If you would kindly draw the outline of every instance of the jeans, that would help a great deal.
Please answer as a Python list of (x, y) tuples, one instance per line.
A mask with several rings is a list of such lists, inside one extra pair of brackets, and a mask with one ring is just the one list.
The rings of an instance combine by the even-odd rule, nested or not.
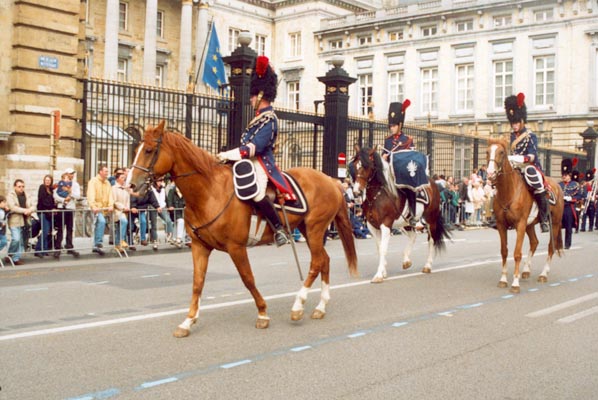
[(6, 235), (2, 234), (0, 234), (0, 251), (2, 251), (7, 244), (7, 240)]
[(23, 227), (10, 227), (11, 236), (11, 240), (8, 251), (9, 255), (13, 255), (12, 256), (13, 261), (19, 261), (24, 248), (22, 234)]
[(139, 211), (138, 217), (139, 219), (140, 239), (142, 241), (146, 241), (147, 231), (147, 212), (145, 211)]
[(122, 240), (123, 241), (127, 237), (128, 219), (126, 215), (122, 213), (119, 218), (117, 222), (119, 222), (119, 227), (120, 228), (115, 231), (115, 240), (114, 242), (115, 246), (119, 246)]
[(40, 214), (41, 232), (40, 237), (39, 237), (35, 248), (36, 252), (41, 252), (41, 254), (47, 255), (48, 250), (52, 249), (52, 235), (51, 235), (53, 227), (53, 218), (52, 211), (39, 211), (38, 214)]
[(106, 220), (104, 215), (101, 211), (96, 214), (95, 218), (94, 241), (94, 247), (98, 247), (99, 245), (103, 245), (103, 241), (106, 223)]
[(73, 231), (74, 211), (65, 209), (58, 212), (57, 216), (55, 219), (55, 227), (57, 231), (56, 239), (55, 244), (55, 249), (58, 250), (62, 248), (62, 240), (66, 229), (66, 244), (64, 248), (69, 249), (73, 249)]
[(167, 234), (173, 234), (173, 223), (165, 207), (160, 214), (155, 210), (149, 210), (150, 222), (150, 240), (155, 241), (158, 239), (157, 226), (157, 215), (164, 221), (165, 225), (165, 230)]

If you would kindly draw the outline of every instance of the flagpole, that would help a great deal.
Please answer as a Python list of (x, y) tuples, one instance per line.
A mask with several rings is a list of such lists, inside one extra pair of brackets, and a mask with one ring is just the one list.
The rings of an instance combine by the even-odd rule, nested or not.
[(212, 32), (214, 29), (214, 16), (212, 16), (212, 19), (210, 25), (210, 29), (209, 33), (206, 38), (202, 52), (202, 56), (201, 56), (196, 75), (194, 83), (194, 93), (197, 86), (197, 84), (200, 72), (204, 65), (204, 58), (207, 46), (211, 37)]

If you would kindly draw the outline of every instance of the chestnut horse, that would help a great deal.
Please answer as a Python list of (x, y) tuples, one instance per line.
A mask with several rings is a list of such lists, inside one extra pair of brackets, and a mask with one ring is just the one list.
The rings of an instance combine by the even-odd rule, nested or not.
[[(244, 284), (253, 297), (258, 311), (256, 328), (267, 328), (269, 324), (266, 302), (256, 287), (247, 252), (247, 248), (252, 210), (251, 202), (240, 201), (234, 194), (232, 167), (228, 165), (219, 163), (213, 155), (195, 145), (188, 139), (178, 133), (165, 131), (163, 121), (156, 127), (148, 127), (139, 146), (127, 180), (140, 192), (147, 190), (152, 181), (167, 173), (171, 174), (186, 201), (185, 220), (188, 233), (192, 240), (191, 247), (193, 262), (193, 287), (190, 307), (187, 317), (174, 332), (174, 337), (184, 337), (189, 334), (191, 325), (197, 321), (201, 294), (204, 286), (209, 257), (213, 249), (228, 252)], [(318, 171), (308, 168), (293, 168), (287, 172), (300, 184), (309, 209), (302, 215), (287, 213), (291, 230), (297, 227), (305, 237), (311, 254), (310, 271), (295, 299), (291, 313), (291, 320), (301, 320), (308, 291), (317, 277), (321, 275), (321, 290), (320, 301), (310, 317), (316, 319), (322, 319), (326, 312), (326, 305), (330, 298), (329, 279), (329, 267), (330, 259), (324, 247), (324, 235), (330, 223), (334, 220), (342, 242), (349, 270), (352, 276), (357, 276), (357, 259), (350, 221), (340, 182)], [(268, 244), (273, 242), (272, 231), (268, 226), (258, 244)]]
[[(525, 279), (529, 278), (532, 259), (539, 243), (534, 227), (539, 221), (537, 214), (537, 206), (532, 194), (520, 172), (512, 167), (508, 159), (509, 147), (506, 141), (490, 139), (487, 151), (487, 177), (496, 189), (493, 204), (493, 208), (501, 242), (502, 272), (498, 286), (502, 288), (508, 287), (506, 260), (508, 255), (507, 238), (507, 229), (512, 228), (516, 229), (516, 241), (514, 253), (515, 266), (513, 276), (513, 280), (510, 291), (515, 294), (520, 292), (519, 276), (522, 257), (522, 247), (525, 235), (527, 232), (530, 247), (528, 256), (523, 266), (521, 277)], [(555, 194), (556, 204), (549, 207), (551, 223), (550, 238), (546, 263), (537, 281), (546, 283), (552, 257), (555, 252), (560, 256), (563, 248), (563, 244), (561, 227), (564, 202), (562, 191), (560, 187), (553, 179), (545, 177), (545, 185)]]
[[(365, 199), (362, 204), (363, 210), (368, 226), (374, 235), (376, 241), (379, 257), (379, 263), (377, 271), (371, 281), (373, 283), (381, 283), (387, 276), (386, 268), (387, 264), (386, 256), (393, 225), (400, 229), (408, 236), (409, 240), (403, 254), (403, 269), (408, 269), (412, 265), (410, 254), (418, 233), (410, 227), (407, 219), (409, 211), (406, 202), (406, 198), (399, 193), (385, 175), (383, 161), (376, 149), (366, 148), (355, 146), (357, 153), (354, 159), (355, 173), (353, 192), (358, 195), (363, 189), (365, 193)], [(443, 239), (450, 237), (443, 223), (440, 206), (440, 193), (435, 183), (430, 180), (430, 185), (425, 189), (428, 195), (429, 203), (424, 207), (422, 221), (427, 229), (428, 241), (428, 258), (421, 272), (430, 273), (436, 251), (444, 250), (445, 246)]]

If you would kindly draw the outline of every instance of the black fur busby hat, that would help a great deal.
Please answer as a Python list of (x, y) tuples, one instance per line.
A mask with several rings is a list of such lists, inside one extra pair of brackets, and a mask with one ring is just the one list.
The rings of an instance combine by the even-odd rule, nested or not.
[(527, 111), (526, 106), (524, 101), (525, 97), (524, 93), (520, 93), (516, 96), (512, 95), (506, 98), (504, 104), (507, 118), (511, 124), (522, 121), (527, 122)]
[(572, 159), (568, 158), (564, 158), (561, 162), (561, 176), (568, 175), (572, 175), (573, 171), (574, 164)]
[(278, 81), (277, 76), (272, 67), (270, 66), (268, 57), (262, 56), (257, 56), (254, 67), (252, 71), (250, 86), (250, 96), (262, 94), (262, 98), (271, 102), (276, 98)]
[(406, 109), (410, 106), (411, 103), (409, 99), (405, 99), (402, 103), (400, 102), (396, 102), (390, 103), (389, 107), (388, 116), (388, 122), (389, 126), (396, 125), (404, 123)]
[(596, 168), (592, 168), (594, 169), (587, 170), (585, 176), (585, 180), (588, 182), (594, 179), (595, 174), (596, 170)]

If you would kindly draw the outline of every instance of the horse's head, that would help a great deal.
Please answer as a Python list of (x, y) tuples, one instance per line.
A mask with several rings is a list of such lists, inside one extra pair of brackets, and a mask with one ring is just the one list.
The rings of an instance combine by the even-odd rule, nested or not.
[(353, 188), (353, 192), (357, 195), (359, 195), (361, 191), (365, 189), (372, 180), (376, 180), (379, 182), (384, 182), (382, 162), (381, 158), (376, 148), (360, 148), (357, 144), (355, 147), (356, 155), (353, 162), (354, 163), (355, 175)]
[(146, 128), (141, 142), (137, 148), (135, 157), (127, 178), (127, 183), (136, 191), (140, 193), (144, 193), (158, 177), (162, 176), (172, 169), (174, 161), (169, 152), (160, 151), (162, 146), (165, 132), (164, 126), (165, 122), (164, 120), (156, 127), (149, 126)]
[(496, 181), (497, 177), (504, 172), (505, 165), (508, 165), (508, 147), (507, 143), (503, 140), (495, 140), (491, 139), (488, 146), (487, 153), (487, 175), (488, 179), (492, 182)]

